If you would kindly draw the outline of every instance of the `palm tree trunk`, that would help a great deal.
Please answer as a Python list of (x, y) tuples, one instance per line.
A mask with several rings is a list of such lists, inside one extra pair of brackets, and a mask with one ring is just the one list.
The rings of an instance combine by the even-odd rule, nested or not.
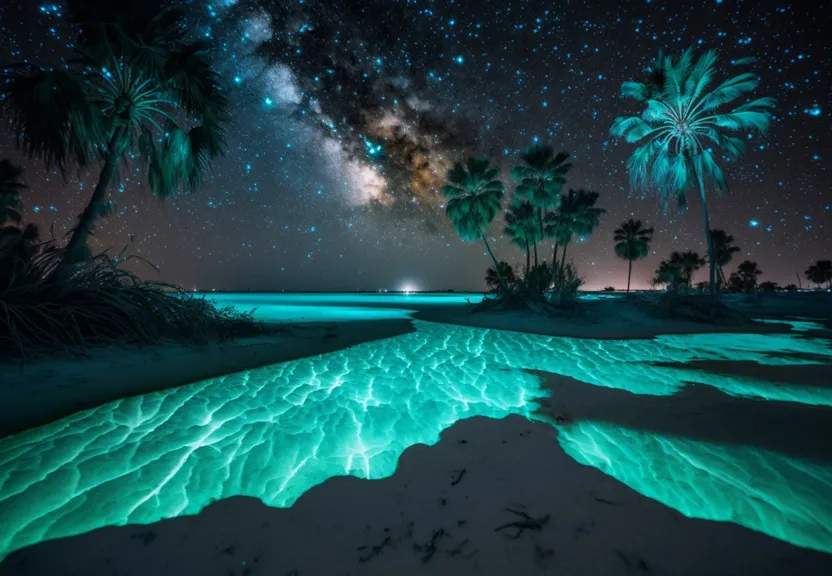
[(630, 289), (631, 274), (632, 268), (632, 261), (630, 258), (628, 268), (628, 279), (627, 288), (626, 292), (629, 293)]
[(568, 245), (569, 241), (565, 241), (563, 245), (563, 250), (561, 256), (561, 261), (560, 270), (558, 278), (559, 283), (562, 282), (564, 274), (566, 261), (566, 252)]
[(501, 272), (499, 264), (496, 259), (491, 249), (489, 244), (483, 231), (481, 229), (481, 237), (484, 242), (488, 252), (492, 260), (494, 265), (494, 269), (500, 283), (500, 286), (505, 294), (506, 289), (506, 285)]
[(697, 172), (698, 180), (700, 191), (700, 197), (702, 208), (702, 218), (706, 236), (709, 264), (709, 282), (712, 299), (716, 301), (718, 297), (716, 282), (716, 264), (713, 243), (709, 225), (706, 191), (705, 188), (702, 174)]
[(108, 145), (104, 164), (92, 196), (80, 218), (78, 224), (65, 248), (66, 251), (61, 264), (62, 267), (74, 264), (83, 258), (82, 249), (86, 247), (88, 239), (94, 227), (95, 221), (102, 212), (102, 208), (106, 202), (107, 191), (116, 173), (119, 162), (127, 144), (126, 133), (123, 129), (117, 128), (113, 134)]
[(552, 264), (551, 268), (553, 272), (557, 267), (557, 255), (558, 245), (557, 241), (555, 241), (553, 249), (553, 253)]
[(538, 265), (538, 257), (537, 244), (535, 241), (534, 246), (534, 262), (536, 268)]
[(524, 276), (527, 277), (529, 272), (530, 266), (530, 254), (531, 252), (528, 240), (525, 241), (526, 245), (526, 250), (525, 248), (526, 256), (526, 263)]

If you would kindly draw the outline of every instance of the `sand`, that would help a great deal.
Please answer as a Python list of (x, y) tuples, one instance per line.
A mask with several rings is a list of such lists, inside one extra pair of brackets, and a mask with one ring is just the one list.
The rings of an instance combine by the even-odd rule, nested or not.
[(445, 431), (435, 446), (414, 445), (405, 452), (393, 477), (371, 481), (347, 477), (333, 478), (307, 492), (289, 509), (268, 508), (252, 498), (236, 497), (214, 503), (195, 516), (175, 518), (147, 526), (109, 527), (71, 538), (45, 542), (11, 554), (0, 567), (1, 576), (112, 575), (128, 576), (197, 574), (201, 576), (287, 575), (449, 575), (562, 574), (637, 575), (641, 574), (822, 575), (832, 574), (832, 556), (795, 547), (731, 523), (691, 519), (638, 493), (596, 469), (580, 465), (562, 451), (553, 428), (515, 415), (502, 420), (475, 418), (462, 421)]
[(79, 411), (120, 399), (290, 360), (335, 351), (363, 342), (381, 339), (413, 331), (411, 322), (403, 320), (378, 321), (272, 326), (264, 336), (240, 339), (198, 347), (170, 344), (141, 348), (124, 348), (112, 347), (91, 349), (85, 359), (70, 356), (52, 357), (25, 364), (0, 363), (0, 437), (51, 422)]
[(643, 339), (665, 334), (735, 333), (781, 333), (790, 331), (789, 325), (776, 323), (760, 323), (752, 321), (724, 323), (695, 322), (689, 320), (665, 318), (649, 313), (632, 298), (622, 297), (581, 302), (577, 312), (555, 317), (549, 317), (526, 310), (473, 312), (471, 306), (426, 307), (418, 308), (413, 317), (421, 320), (555, 336), (597, 339)]
[[(18, 550), (0, 563), (0, 576), (129, 575), (269, 576), (442, 574), (691, 575), (832, 575), (832, 555), (801, 548), (733, 523), (689, 518), (598, 470), (578, 463), (558, 443), (556, 427), (514, 415), (498, 421), (479, 417), (454, 423), (434, 446), (415, 445), (404, 451), (394, 475), (377, 481), (338, 476), (312, 488), (288, 509), (269, 508), (253, 498), (235, 497), (213, 503), (199, 513), (144, 525), (111, 527)], [(296, 326), (291, 331), (197, 350), (179, 347), (135, 351), (103, 350), (82, 361), (53, 359), (10, 372), (6, 367), (0, 394), (0, 420), (5, 434), (112, 400), (293, 358), (320, 353), (413, 330), (408, 320)], [(689, 386), (673, 396), (636, 396), (624, 391), (597, 387), (554, 374), (538, 373), (553, 396), (541, 403), (537, 416), (552, 422), (598, 421), (696, 441), (782, 452), (811, 462), (832, 463), (828, 442), (832, 429), (829, 408), (731, 397), (706, 386)], [(473, 314), (464, 306), (416, 310), (416, 319), (584, 338), (648, 338), (659, 334), (731, 331), (728, 327), (657, 319), (618, 301), (597, 301), (580, 317), (553, 320), (517, 312)], [(832, 386), (832, 367), (824, 364), (763, 368), (753, 362), (699, 362), (686, 368), (785, 383)], [(789, 328), (781, 323), (734, 326), (735, 331), (780, 332)]]

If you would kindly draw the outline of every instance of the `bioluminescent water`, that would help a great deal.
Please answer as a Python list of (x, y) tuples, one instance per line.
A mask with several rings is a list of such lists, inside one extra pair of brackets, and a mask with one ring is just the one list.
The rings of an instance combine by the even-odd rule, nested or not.
[[(287, 507), (308, 489), (338, 474), (380, 479), (393, 473), (402, 451), (417, 443), (435, 443), (441, 432), (459, 420), (477, 415), (498, 418), (514, 413), (533, 418), (537, 403), (546, 393), (535, 370), (570, 376), (587, 384), (655, 396), (673, 395), (687, 382), (699, 382), (731, 395), (832, 406), (829, 386), (793, 386), (685, 369), (684, 363), (699, 360), (748, 360), (769, 365), (798, 365), (832, 357), (828, 343), (796, 334), (666, 336), (651, 340), (613, 341), (561, 338), (416, 321), (414, 333), (115, 402), (0, 440), (0, 556), (37, 542), (86, 532), (102, 526), (152, 522), (199, 511), (214, 500), (239, 495), (255, 496), (270, 506)], [(558, 437), (568, 454), (580, 462), (595, 466), (642, 493), (693, 517), (732, 521), (792, 543), (832, 553), (832, 497), (832, 467), (750, 447), (711, 444), (581, 420), (563, 427)]]
[(288, 293), (265, 294), (255, 293), (250, 294), (238, 293), (208, 293), (203, 295), (220, 306), (231, 304), (241, 311), (252, 311), (258, 320), (266, 322), (342, 322), (409, 318), (413, 312), (415, 307), (426, 306), (436, 307), (460, 305), (480, 302), (484, 297), (482, 293)]

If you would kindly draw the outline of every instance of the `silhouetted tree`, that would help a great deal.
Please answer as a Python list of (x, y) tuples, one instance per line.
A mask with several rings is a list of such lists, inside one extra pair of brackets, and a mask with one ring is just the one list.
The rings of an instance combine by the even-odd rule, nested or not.
[[(491, 166), (488, 158), (468, 158), (465, 165), (458, 162), (448, 172), (443, 192), (448, 201), (445, 212), (453, 224), (459, 236), (465, 241), (482, 240), (493, 263), (496, 276), (500, 278), (500, 268), (485, 235), (485, 231), (500, 209), (503, 197), (503, 183), (498, 177), (500, 169)], [(500, 279), (503, 289), (507, 288), (505, 280)]]
[(526, 254), (526, 265), (524, 275), (528, 275), (530, 267), (530, 255), (532, 248), (541, 238), (541, 231), (536, 210), (529, 201), (515, 199), (505, 214), (506, 226), (503, 232), (511, 238), (512, 243), (519, 247)]
[(487, 268), (485, 280), (486, 284), (491, 291), (497, 291), (501, 289), (501, 277), (507, 286), (512, 286), (517, 282), (514, 271), (511, 265), (504, 261), (500, 261), (498, 264), (499, 268), (499, 275), (495, 268), (491, 267)]
[(599, 222), (601, 216), (606, 210), (595, 206), (599, 197), (599, 193), (583, 190), (574, 190), (570, 189), (567, 194), (562, 195), (560, 206), (557, 211), (556, 215), (560, 221), (560, 239), (563, 249), (561, 256), (559, 277), (563, 277), (566, 263), (566, 251), (569, 243), (575, 234), (581, 237), (590, 235)]
[[(557, 208), (560, 202), (560, 196), (561, 190), (566, 181), (566, 176), (572, 165), (567, 162), (569, 156), (569, 152), (561, 152), (556, 155), (551, 147), (544, 145), (536, 145), (525, 150), (522, 155), (522, 164), (514, 167), (511, 172), (513, 178), (519, 182), (515, 190), (514, 199), (527, 201), (537, 209), (538, 225), (542, 232), (544, 215), (547, 210)], [(537, 242), (533, 245), (535, 256), (535, 265), (538, 265)]]
[(79, 31), (72, 45), (73, 56), (55, 66), (40, 67), (28, 61), (6, 69), (0, 109), (9, 116), (9, 126), (24, 154), (43, 159), (47, 168), (56, 168), (64, 174), (68, 166), (86, 167), (100, 158), (103, 165), (96, 186), (66, 247), (65, 263), (77, 262), (88, 252), (84, 249), (97, 219), (111, 210), (106, 194), (118, 179), (117, 166), (135, 157), (146, 167), (146, 181), (153, 192), (163, 199), (179, 190), (197, 190), (213, 158), (222, 152), (225, 141), (223, 125), (227, 118), (228, 102), (219, 77), (212, 69), (207, 44), (186, 40), (190, 34), (183, 11), (160, 0), (121, 0), (113, 3), (96, 0), (66, 0), (65, 16)]
[(626, 291), (629, 292), (630, 286), (632, 267), (632, 261), (645, 258), (649, 252), (649, 246), (652, 240), (654, 230), (643, 226), (642, 222), (631, 218), (623, 223), (614, 230), (615, 252), (618, 257), (622, 259), (628, 260), (628, 278)]
[(734, 254), (740, 252), (740, 248), (733, 245), (734, 240), (733, 236), (729, 235), (723, 230), (715, 229), (710, 231), (718, 270), (719, 281), (724, 284), (726, 281), (723, 268), (731, 261)]
[(27, 188), (21, 179), (23, 171), (19, 166), (6, 159), (0, 160), (0, 224), (7, 222), (19, 223), (22, 219), (20, 193)]
[(673, 252), (668, 260), (662, 261), (655, 273), (653, 285), (665, 284), (670, 289), (677, 291), (690, 289), (695, 271), (705, 265), (706, 261), (696, 253), (691, 251), (684, 252)]
[(741, 263), (740, 263), (737, 269), (737, 274), (739, 277), (741, 283), (742, 291), (747, 292), (753, 292), (757, 287), (758, 276), (762, 275), (762, 271), (758, 267), (757, 263), (747, 260)]
[[(714, 88), (710, 86), (716, 74), (717, 52), (712, 50), (705, 52), (695, 63), (692, 50), (685, 50), (678, 58), (666, 57), (661, 64), (655, 63), (648, 83), (623, 82), (621, 92), (623, 97), (645, 102), (646, 108), (640, 116), (622, 117), (616, 119), (611, 129), (612, 134), (638, 146), (627, 162), (634, 189), (656, 189), (665, 203), (674, 198), (682, 209), (687, 205), (687, 195), (692, 190), (698, 190), (702, 208), (702, 222), (706, 237), (710, 264), (710, 285), (713, 298), (717, 298), (716, 266), (717, 260), (710, 231), (706, 190), (709, 185), (718, 196), (729, 189), (719, 159), (736, 159), (744, 152), (745, 144), (742, 137), (731, 135), (732, 131), (766, 133), (775, 99), (767, 97), (744, 101), (738, 106), (730, 104), (755, 90), (759, 83), (753, 73), (743, 73), (726, 80)], [(734, 65), (747, 64), (750, 60), (740, 59)], [(660, 91), (657, 84), (660, 80), (665, 83)]]

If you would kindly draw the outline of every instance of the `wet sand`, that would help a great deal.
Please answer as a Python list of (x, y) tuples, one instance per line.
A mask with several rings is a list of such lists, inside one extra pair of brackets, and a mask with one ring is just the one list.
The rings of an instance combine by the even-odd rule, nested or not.
[(286, 575), (370, 575), (411, 574), (452, 575), (559, 574), (638, 575), (661, 574), (686, 575), (826, 575), (832, 572), (832, 556), (793, 546), (735, 524), (692, 519), (638, 493), (596, 469), (579, 464), (563, 452), (553, 428), (515, 415), (501, 420), (478, 418), (461, 421), (445, 431), (436, 446), (415, 445), (402, 454), (396, 474), (386, 479), (369, 481), (348, 477), (333, 478), (309, 490), (289, 509), (268, 508), (253, 498), (236, 497), (214, 503), (195, 516), (180, 517), (145, 526), (108, 527), (74, 537), (45, 542), (13, 553), (0, 566), (1, 576), (110, 575), (132, 576), (197, 574), (201, 576)]
[(28, 364), (0, 363), (0, 373), (3, 377), (0, 387), (0, 438), (30, 428), (45, 424), (80, 411), (120, 399), (166, 389), (263, 366), (340, 350), (364, 342), (379, 340), (414, 331), (412, 324), (406, 320), (386, 320), (336, 323), (321, 323), (272, 325), (266, 334), (260, 337), (244, 338), (198, 347), (170, 344), (140, 348), (124, 348), (114, 347), (91, 349), (87, 358), (76, 358), (71, 356), (44, 358)]

